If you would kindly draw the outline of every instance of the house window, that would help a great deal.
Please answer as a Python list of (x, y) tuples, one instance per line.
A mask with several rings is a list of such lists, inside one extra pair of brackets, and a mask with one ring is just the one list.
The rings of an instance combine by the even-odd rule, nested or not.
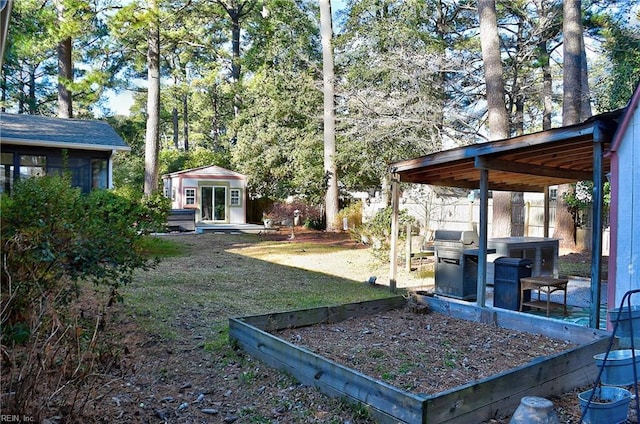
[(107, 189), (108, 187), (108, 160), (102, 159), (91, 159), (92, 184), (92, 188)]
[(196, 203), (196, 189), (194, 188), (185, 188), (184, 195), (184, 204), (187, 205), (195, 205)]
[(241, 199), (240, 195), (241, 191), (238, 189), (231, 189), (230, 192), (230, 206), (241, 206)]
[(13, 177), (14, 173), (13, 158), (14, 157), (13, 153), (6, 153), (4, 152), (0, 154), (0, 193), (5, 192), (10, 194), (13, 186)]
[(46, 175), (46, 156), (36, 155), (20, 155), (20, 178), (28, 178), (36, 176), (42, 176)]

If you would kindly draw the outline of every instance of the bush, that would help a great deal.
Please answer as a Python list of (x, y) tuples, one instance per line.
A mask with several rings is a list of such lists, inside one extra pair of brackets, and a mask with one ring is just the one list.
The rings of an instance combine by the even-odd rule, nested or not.
[(335, 228), (343, 228), (343, 219), (347, 218), (349, 228), (354, 228), (358, 227), (362, 225), (362, 201), (358, 201), (352, 203), (348, 206), (344, 208), (339, 211), (336, 217)]
[[(392, 214), (392, 208), (388, 207), (376, 213), (370, 221), (350, 230), (353, 238), (357, 241), (372, 245), (374, 249), (379, 250), (382, 256), (386, 255), (390, 249), (390, 241)], [(406, 237), (406, 225), (415, 223), (415, 218), (409, 215), (406, 210), (401, 210), (398, 217), (399, 223), (399, 239)]]
[[(121, 299), (118, 288), (131, 281), (135, 270), (146, 269), (155, 263), (143, 254), (142, 236), (161, 220), (163, 205), (156, 200), (134, 201), (107, 190), (98, 190), (86, 195), (71, 187), (68, 179), (63, 177), (42, 177), (18, 181), (11, 197), (3, 194), (1, 198), (2, 304), (0, 323), (4, 360), (11, 357), (2, 374), (4, 391), (13, 393), (3, 405), (7, 410), (40, 417), (44, 408), (57, 404), (74, 413), (78, 399), (72, 394), (93, 375), (92, 371), (104, 356), (105, 345), (100, 336), (105, 324), (105, 307)], [(78, 305), (76, 301), (81, 296), (81, 288), (85, 282), (94, 283), (95, 291), (89, 304)]]
[(296, 211), (298, 211), (301, 221), (306, 228), (321, 230), (325, 228), (323, 209), (319, 206), (312, 205), (299, 201), (292, 202), (274, 202), (267, 213), (263, 214), (263, 219), (267, 218), (271, 219), (279, 225), (291, 225), (293, 221)]

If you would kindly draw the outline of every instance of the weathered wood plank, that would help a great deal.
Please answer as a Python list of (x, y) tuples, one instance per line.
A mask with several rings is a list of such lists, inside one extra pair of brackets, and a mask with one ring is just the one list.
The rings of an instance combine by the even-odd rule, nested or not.
[(497, 414), (508, 414), (516, 410), (522, 396), (534, 396), (549, 397), (595, 382), (598, 371), (592, 356), (605, 350), (609, 340), (601, 339), (586, 346), (582, 346), (554, 356), (538, 358), (528, 364), (441, 393), (428, 400), (426, 405), (429, 422), (477, 422), (491, 418)]
[(334, 323), (342, 321), (348, 318), (372, 315), (378, 313), (384, 312), (402, 307), (406, 304), (406, 300), (401, 296), (394, 296), (394, 297), (334, 306), (305, 309), (261, 315), (242, 317), (243, 321), (264, 331), (275, 331), (288, 328), (296, 328), (323, 323)]
[(352, 402), (360, 402), (379, 423), (459, 423), (478, 422), (489, 419), (499, 414), (513, 413), (523, 396), (553, 396), (592, 383), (598, 375), (593, 355), (605, 351), (609, 341), (607, 332), (497, 308), (481, 308), (465, 303), (424, 296), (424, 301), (431, 310), (453, 317), (491, 324), (506, 328), (540, 334), (573, 342), (582, 346), (554, 356), (539, 358), (520, 367), (434, 395), (414, 395), (322, 357), (306, 349), (292, 344), (262, 330), (274, 330), (323, 322), (338, 322), (349, 317), (373, 314), (402, 306), (405, 302), (402, 297), (345, 305), (233, 319), (229, 321), (231, 339), (249, 353), (271, 366), (286, 371), (307, 385), (314, 386), (330, 396), (341, 396)]
[(246, 351), (269, 365), (287, 372), (294, 376), (304, 384), (316, 387), (330, 396), (342, 396), (369, 405), (371, 412), (380, 419), (387, 417), (383, 422), (394, 422), (421, 423), (424, 398), (398, 389), (388, 384), (331, 361), (304, 348), (292, 344), (247, 324), (240, 319), (230, 319), (230, 337)]
[(428, 305), (431, 310), (454, 317), (471, 321), (492, 324), (502, 328), (543, 335), (552, 338), (570, 341), (577, 344), (586, 344), (604, 337), (608, 337), (610, 333), (605, 331), (571, 324), (567, 322), (499, 308), (480, 308), (475, 305), (445, 300), (436, 297), (426, 296), (418, 296), (419, 300)]

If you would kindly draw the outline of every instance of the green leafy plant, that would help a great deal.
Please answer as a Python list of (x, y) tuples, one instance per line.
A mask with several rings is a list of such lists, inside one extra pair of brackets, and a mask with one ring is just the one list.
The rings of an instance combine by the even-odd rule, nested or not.
[(343, 228), (343, 221), (346, 217), (348, 223), (348, 227), (351, 228), (358, 227), (362, 225), (362, 201), (357, 201), (344, 208), (339, 211), (337, 215), (335, 224), (336, 228)]
[[(392, 208), (388, 207), (375, 214), (369, 222), (364, 223), (360, 226), (350, 229), (351, 237), (356, 241), (371, 245), (377, 253), (380, 258), (387, 258), (390, 248), (390, 239), (392, 219)], [(407, 224), (415, 224), (415, 219), (405, 210), (401, 210), (398, 217), (399, 229), (399, 238), (403, 240), (406, 236), (406, 230)]]
[[(585, 225), (588, 218), (584, 213), (587, 212), (591, 209), (593, 201), (592, 197), (593, 189), (593, 182), (589, 181), (580, 181), (571, 185), (574, 188), (569, 192), (565, 193), (563, 199), (574, 219), (575, 225), (579, 228)], [(604, 222), (607, 222), (606, 218), (608, 215), (611, 196), (609, 183), (605, 181), (603, 189), (604, 190), (603, 195), (604, 200), (603, 209)]]
[[(1, 233), (2, 258), (0, 327), (4, 352), (10, 357), (8, 372), (3, 375), (3, 385), (14, 394), (7, 405), (8, 411), (18, 411), (38, 417), (44, 407), (50, 407), (58, 402), (73, 411), (84, 406), (74, 393), (95, 376), (92, 370), (116, 359), (118, 355), (102, 335), (106, 325), (106, 307), (121, 299), (120, 288), (131, 281), (135, 270), (151, 268), (156, 261), (145, 256), (144, 235), (162, 221), (163, 203), (157, 199), (133, 200), (110, 191), (97, 190), (85, 195), (71, 185), (68, 177), (41, 177), (18, 181), (10, 197), (5, 194), (1, 197)], [(89, 302), (77, 303), (88, 282), (95, 286)]]

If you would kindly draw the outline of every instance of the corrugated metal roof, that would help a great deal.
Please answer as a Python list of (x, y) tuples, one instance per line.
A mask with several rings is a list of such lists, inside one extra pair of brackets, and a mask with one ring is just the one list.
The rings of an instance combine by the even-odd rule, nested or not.
[(39, 146), (84, 149), (93, 150), (130, 150), (130, 148), (108, 123), (104, 121), (94, 120), (66, 119), (35, 115), (0, 113), (0, 142), (7, 143), (34, 146)]

